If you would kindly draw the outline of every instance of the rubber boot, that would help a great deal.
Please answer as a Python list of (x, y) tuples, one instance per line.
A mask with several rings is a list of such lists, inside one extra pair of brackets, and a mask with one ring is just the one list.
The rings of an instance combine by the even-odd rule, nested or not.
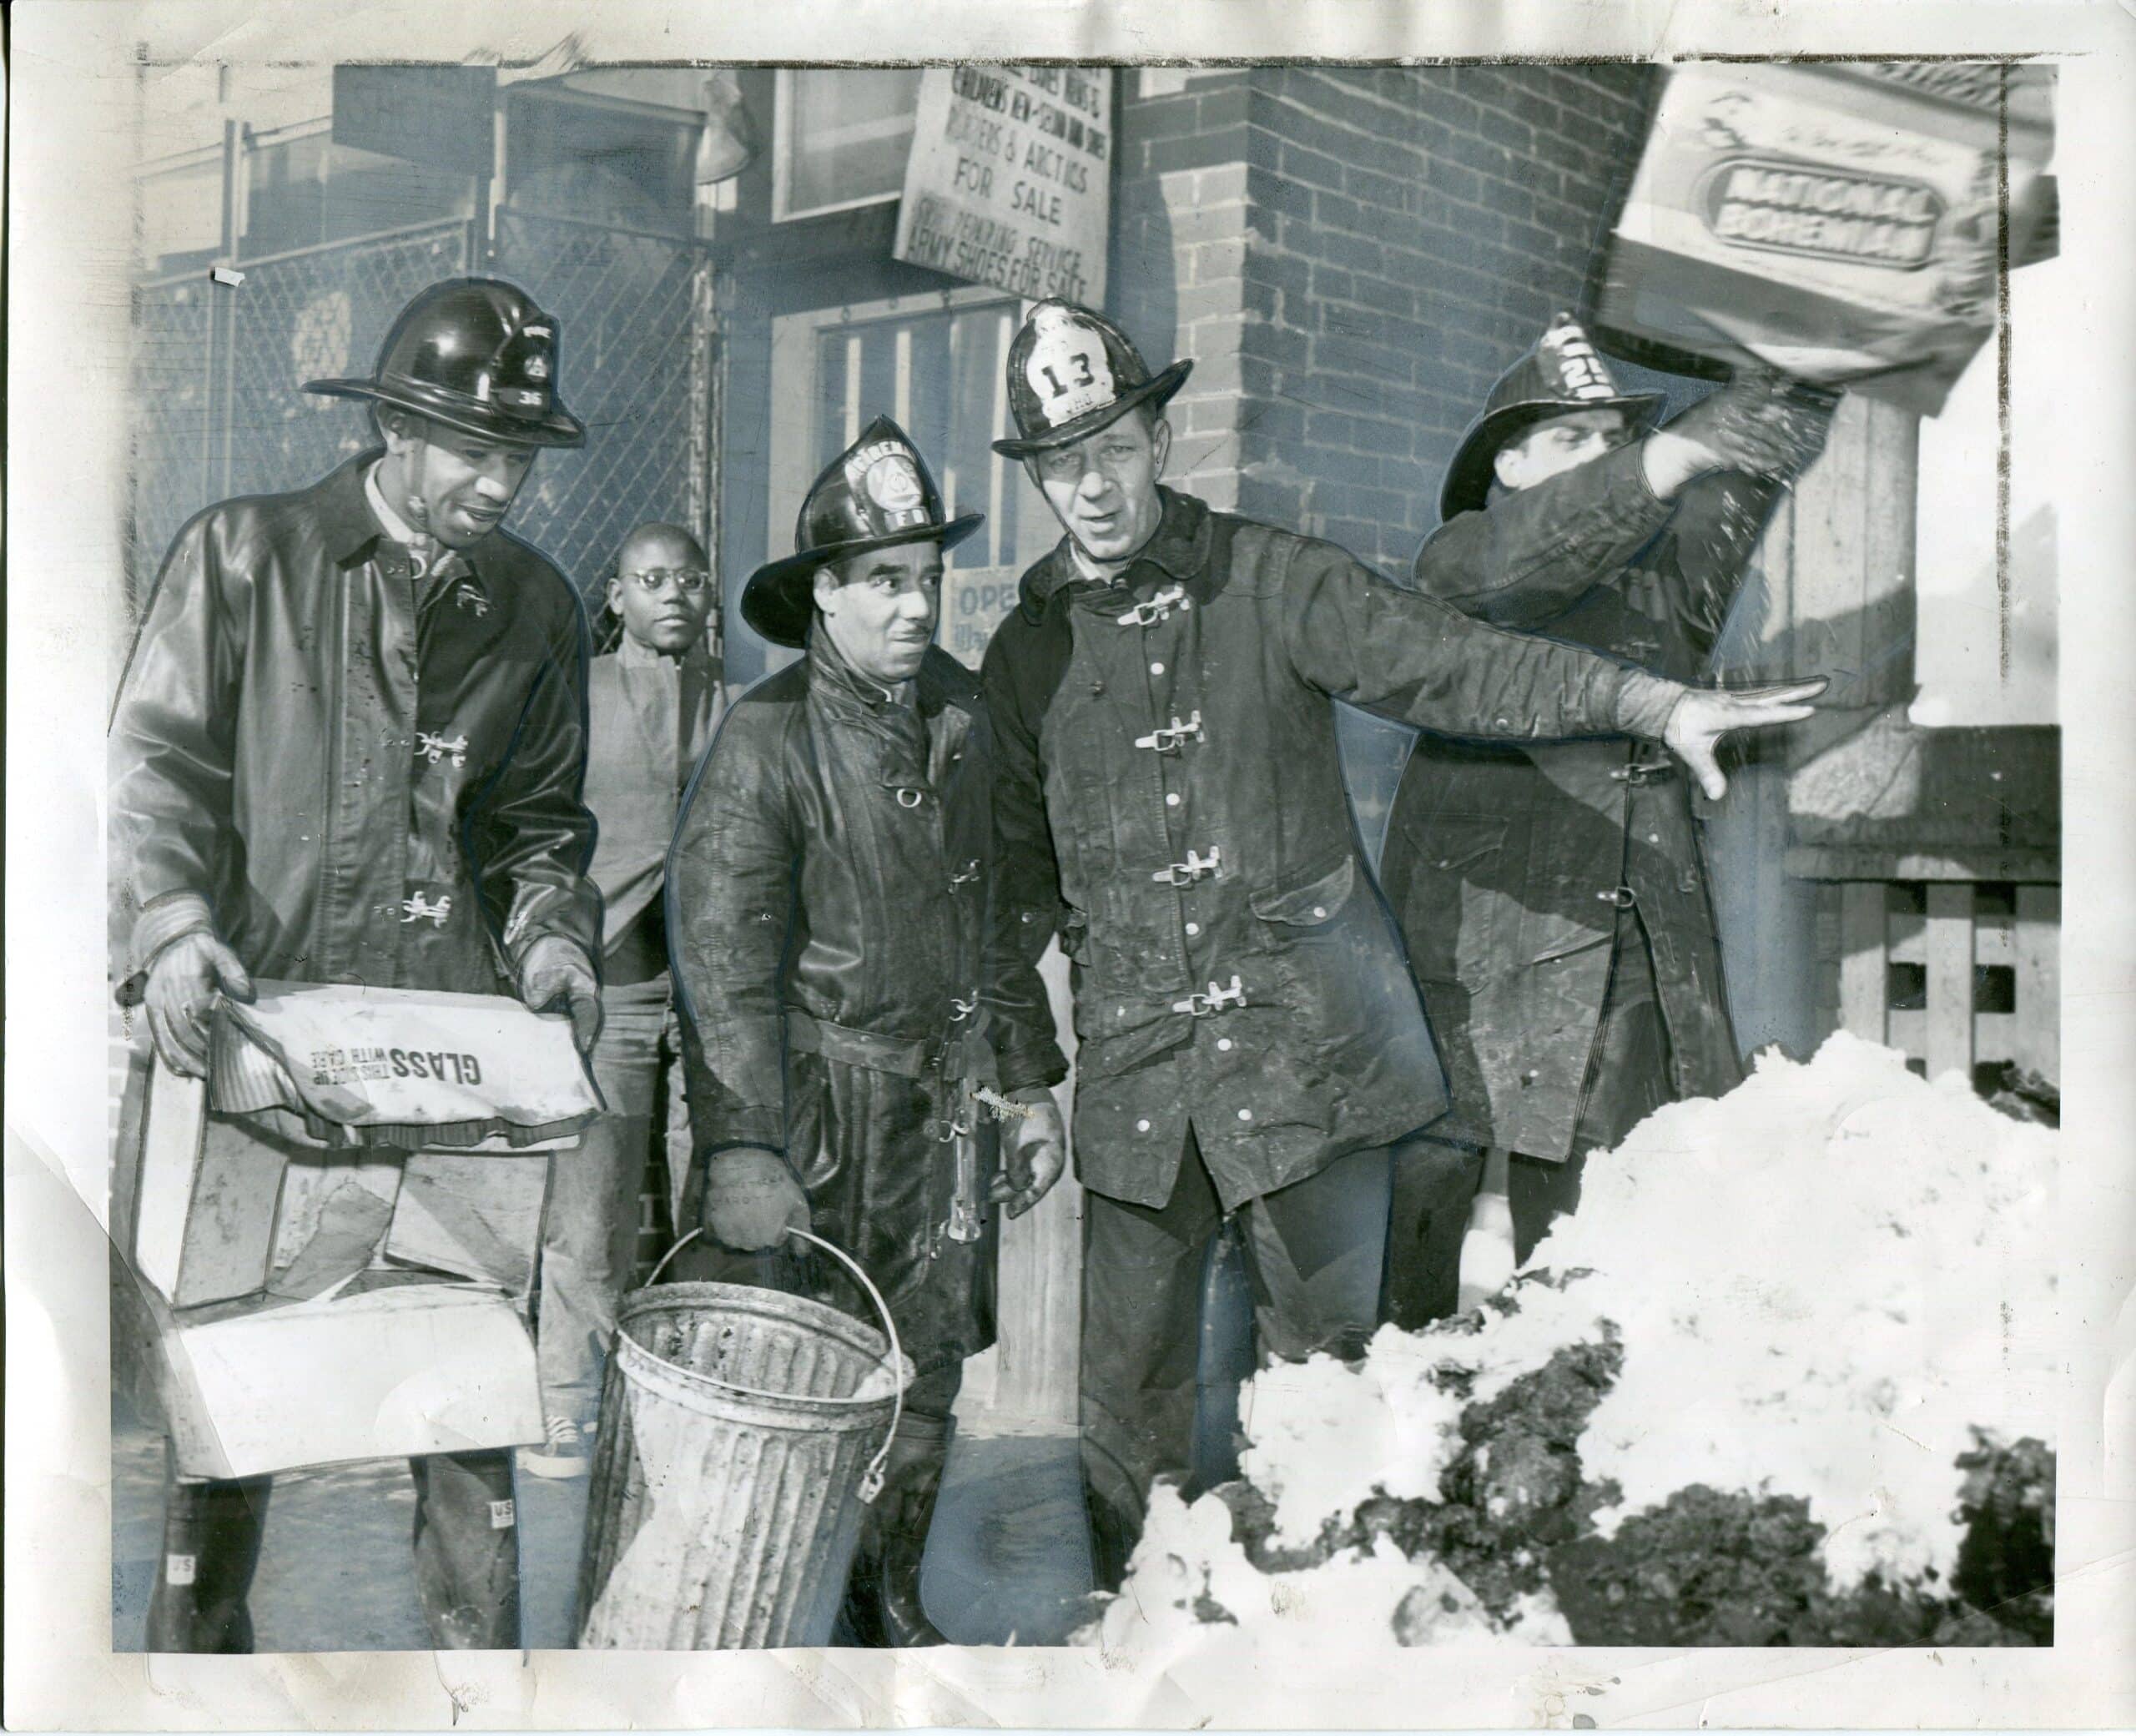
[(925, 1614), (921, 1598), (921, 1572), (926, 1539), (940, 1493), (951, 1425), (949, 1418), (916, 1417), (908, 1412), (890, 1450), (884, 1487), (864, 1517), (860, 1541), (849, 1578), (840, 1625), (844, 1643), (869, 1648), (904, 1648), (949, 1643)]
[(254, 1628), (247, 1602), (259, 1552), (272, 1483), (267, 1477), (236, 1481), (183, 1481), (167, 1474), (164, 1545), (148, 1615), (146, 1648), (152, 1653), (249, 1653), (254, 1650)]
[(416, 1495), (414, 1528), (414, 1565), (417, 1590), (434, 1648), (511, 1650), (521, 1647), (516, 1517), (511, 1452), (507, 1450), (434, 1455), (409, 1461)]
[(1090, 1532), (1094, 1594), (1111, 1594), (1119, 1593), (1142, 1529), (1140, 1516), (1124, 1513), (1091, 1490), (1086, 1484), (1086, 1507)]

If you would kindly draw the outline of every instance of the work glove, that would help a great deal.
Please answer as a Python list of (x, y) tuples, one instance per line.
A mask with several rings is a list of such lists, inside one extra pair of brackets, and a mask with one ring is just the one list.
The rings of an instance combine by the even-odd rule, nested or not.
[(758, 1251), (779, 1244), (790, 1229), (809, 1230), (812, 1219), (806, 1192), (790, 1167), (778, 1153), (759, 1146), (737, 1146), (715, 1154), (710, 1160), (702, 1203), (702, 1226), (718, 1242), (739, 1251)]
[(1715, 751), (1721, 738), (1734, 731), (1800, 721), (1811, 715), (1815, 708), (1808, 702), (1826, 689), (1829, 681), (1821, 676), (1805, 682), (1736, 690), (1693, 688), (1686, 691), (1670, 712), (1663, 728), (1663, 741), (1692, 772), (1707, 797), (1718, 802), (1725, 793), (1728, 783), (1719, 766)]
[(567, 1009), (572, 1021), (574, 1041), (582, 1055), (589, 1051), (601, 1027), (602, 1012), (598, 979), (585, 952), (577, 943), (556, 934), (538, 938), (526, 951), (520, 967), (520, 995), (526, 1005), (537, 1011)]
[(149, 966), (144, 998), (154, 1046), (166, 1067), (186, 1077), (204, 1078), (209, 1061), (208, 1024), (218, 991), (241, 1001), (252, 999), (254, 988), (248, 974), (233, 950), (206, 929), (182, 934), (158, 953)]
[(1003, 1170), (992, 1181), (989, 1198), (1004, 1205), (1010, 1219), (1020, 1217), (1045, 1195), (1064, 1174), (1067, 1156), (1065, 1127), (1058, 1107), (1050, 1090), (1039, 1087), (1013, 1094), (1010, 1100), (1026, 1110), (1026, 1113), (1005, 1117), (1002, 1138)]
[(1794, 390), (1770, 376), (1755, 375), (1736, 379), (1650, 437), (1651, 468), (1669, 469), (1670, 458), (1694, 474), (1711, 470), (1733, 470), (1759, 478), (1786, 479), (1805, 469), (1822, 450), (1836, 400), (1806, 390)]

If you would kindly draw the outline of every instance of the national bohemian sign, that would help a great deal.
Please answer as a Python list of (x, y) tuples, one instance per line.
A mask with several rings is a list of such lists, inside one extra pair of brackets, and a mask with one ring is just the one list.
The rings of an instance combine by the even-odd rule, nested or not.
[(1103, 68), (966, 66), (924, 69), (893, 257), (1033, 299), (1057, 296), (1096, 306), (1104, 299), (1113, 144), (1111, 73)]
[(1709, 177), (1705, 203), (1708, 224), (1716, 236), (1731, 244), (1906, 269), (1927, 263), (1944, 206), (1933, 188), (1919, 182), (1825, 172), (1798, 164), (1740, 159), (1725, 162)]
[(2037, 195), (2053, 141), (2042, 68), (1943, 69), (1866, 63), (1686, 64), (1671, 73), (1613, 239), (1596, 318), (1605, 335), (1653, 344), (1730, 366), (1761, 365), (1830, 386), (1845, 386), (1931, 415), (1995, 325), (1997, 272), (2003, 259), (2021, 264), (2047, 202)]

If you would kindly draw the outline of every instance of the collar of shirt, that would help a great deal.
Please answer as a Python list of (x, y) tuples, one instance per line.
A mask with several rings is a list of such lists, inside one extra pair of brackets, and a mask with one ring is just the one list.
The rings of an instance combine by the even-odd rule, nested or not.
[(484, 612), (490, 598), (471, 550), (446, 550), (436, 539), (414, 529), (386, 501), (377, 479), (384, 460), (382, 454), (367, 463), (363, 474), (362, 497), (383, 536), (410, 551), (418, 570), (418, 596), (425, 604), (434, 601), (439, 588), (421, 583), (450, 561), (451, 565), (439, 576), (451, 581), (459, 591), (471, 587), (475, 599), (461, 596), (462, 604)]
[(365, 500), (387, 539), (406, 546), (427, 543), (432, 540), (415, 531), (386, 501), (377, 479), (383, 463), (382, 457), (370, 465), (365, 474), (364, 488)]
[(917, 678), (909, 678), (889, 688), (857, 671), (838, 650), (829, 636), (812, 624), (805, 647), (812, 665), (836, 687), (851, 694), (870, 709), (880, 710), (896, 706), (916, 707), (918, 697)]
[(1064, 585), (1107, 588), (1126, 585), (1133, 569), (1146, 561), (1171, 581), (1185, 581), (1196, 577), (1207, 565), (1211, 538), (1210, 509), (1197, 498), (1160, 487), (1162, 511), (1158, 527), (1141, 548), (1110, 575), (1089, 561), (1071, 536), (1064, 536), (1049, 558), (1050, 568), (1040, 587), (1040, 601)]
[(702, 637), (694, 642), (685, 652), (672, 655), (645, 645), (623, 632), (617, 641), (615, 653), (619, 666), (629, 669), (687, 668), (693, 671), (711, 662), (710, 652)]

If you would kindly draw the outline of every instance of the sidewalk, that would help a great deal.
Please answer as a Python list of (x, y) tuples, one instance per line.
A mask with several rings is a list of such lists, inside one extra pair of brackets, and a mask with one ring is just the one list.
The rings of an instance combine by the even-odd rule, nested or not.
[[(953, 1447), (924, 1570), (924, 1593), (931, 1616), (954, 1643), (1060, 1645), (1079, 1620), (1091, 1578), (1073, 1437), (960, 1436)], [(405, 1462), (396, 1459), (288, 1474), (278, 1479), (252, 1599), (259, 1652), (426, 1649), (428, 1643), (409, 1565), (415, 1497)], [(113, 1410), (113, 1651), (142, 1648), (163, 1520), (162, 1441), (121, 1400)], [(516, 1479), (524, 1642), (531, 1649), (570, 1646), (577, 1554), (589, 1486), (587, 1479), (552, 1481), (521, 1473)]]

